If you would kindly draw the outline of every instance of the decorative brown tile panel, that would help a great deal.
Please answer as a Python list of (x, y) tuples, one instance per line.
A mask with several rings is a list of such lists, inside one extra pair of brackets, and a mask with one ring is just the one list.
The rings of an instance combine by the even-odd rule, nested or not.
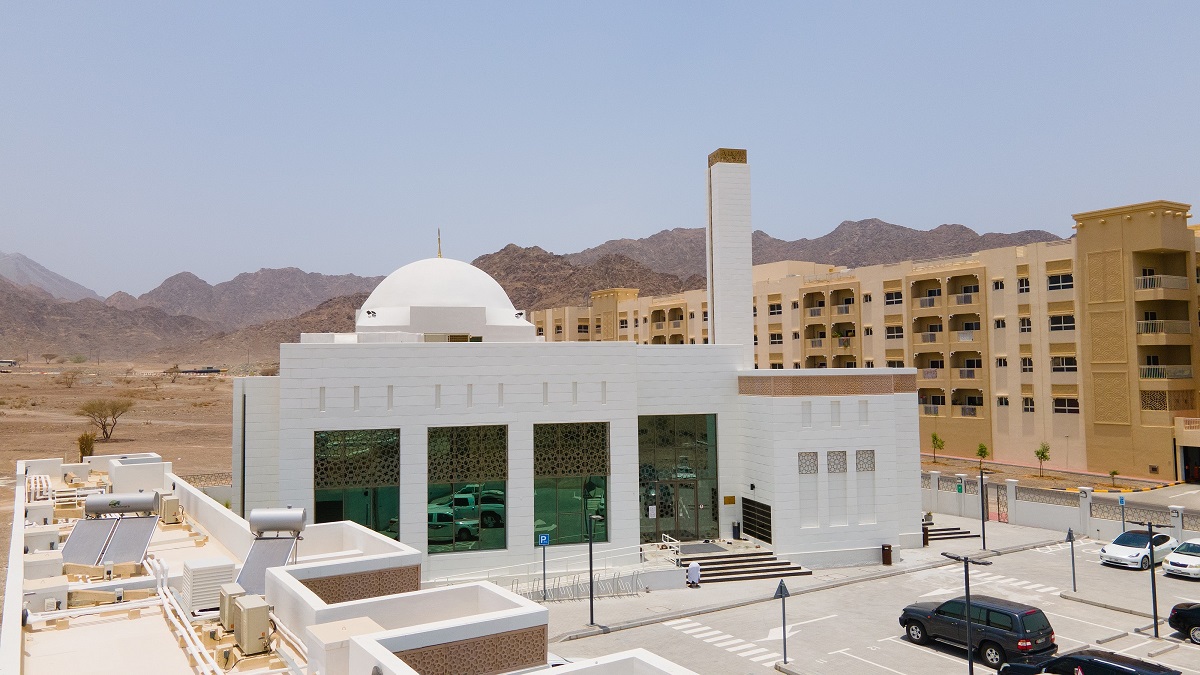
[(401, 593), (413, 592), (420, 589), (420, 565), (402, 567), (301, 580), (302, 584), (314, 593), (325, 603), (334, 604)]
[(915, 374), (893, 375), (875, 375), (745, 376), (739, 376), (739, 394), (754, 396), (781, 396), (786, 397), (809, 396), (835, 396), (878, 395), (898, 393), (913, 393), (917, 390)]
[(546, 664), (547, 654), (547, 630), (545, 625), (399, 652), (394, 654), (421, 675), (493, 675)]

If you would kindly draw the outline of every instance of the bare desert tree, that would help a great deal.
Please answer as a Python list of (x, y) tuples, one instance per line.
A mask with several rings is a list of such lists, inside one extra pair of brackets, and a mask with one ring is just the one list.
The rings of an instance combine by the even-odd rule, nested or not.
[(55, 359), (59, 357), (59, 355), (55, 353), (44, 353), (40, 355), (45, 360), (46, 364), (48, 364)]
[(64, 371), (58, 375), (55, 381), (67, 388), (72, 388), (82, 374), (82, 371), (77, 369), (73, 369)]
[(104, 441), (110, 440), (111, 436), (120, 417), (132, 409), (134, 402), (130, 399), (94, 399), (86, 402), (76, 411), (77, 415), (87, 418), (99, 431)]

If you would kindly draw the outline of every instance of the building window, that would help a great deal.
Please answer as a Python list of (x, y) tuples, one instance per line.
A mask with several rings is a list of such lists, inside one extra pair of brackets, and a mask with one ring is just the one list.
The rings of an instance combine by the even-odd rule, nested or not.
[(783, 312), (782, 307), (782, 303), (770, 303), (768, 306), (768, 314), (772, 316), (781, 315)]
[(795, 340), (799, 340), (800, 338), (800, 332), (796, 331), (795, 330), (792, 334), (792, 339)]
[(551, 545), (581, 543), (587, 543), (587, 521), (592, 514), (606, 517), (593, 523), (594, 541), (608, 541), (606, 511), (607, 484), (610, 473), (609, 425), (605, 422), (534, 424), (534, 534), (549, 533)]
[(998, 318), (994, 320), (994, 329), (1002, 329), (1006, 327), (1006, 320), (1003, 318)]
[(996, 357), (996, 367), (999, 368), (1008, 367), (1007, 357)]
[(1050, 331), (1075, 331), (1075, 317), (1072, 315), (1049, 316)]
[(769, 344), (774, 345), (779, 345), (783, 344), (783, 333), (769, 333)]
[(708, 321), (709, 319), (709, 314), (707, 310), (705, 310), (702, 315), (703, 321)]
[(885, 339), (902, 339), (904, 336), (904, 331), (903, 326), (885, 326)]
[(1022, 373), (1033, 373), (1033, 361), (1032, 357), (1021, 357), (1020, 366)]
[(1018, 294), (1030, 293), (1030, 285), (1028, 277), (1019, 277), (1017, 281), (1018, 281)]
[(1053, 412), (1063, 414), (1080, 414), (1079, 403), (1077, 398), (1053, 398)]
[(319, 523), (349, 520), (393, 538), (398, 538), (400, 457), (400, 429), (314, 431), (314, 461), (314, 522)]
[(873, 329), (871, 326), (867, 326), (865, 327), (864, 328), (864, 336), (872, 336), (873, 334)]
[(792, 301), (791, 304), (791, 308), (794, 310), (799, 309), (800, 305), (799, 301)]
[(780, 362), (772, 362), (770, 365), (770, 369), (783, 369), (784, 365)]
[(1051, 358), (1052, 372), (1077, 372), (1078, 368), (1077, 363), (1077, 358), (1074, 356), (1059, 356)]
[(634, 323), (633, 324), (635, 328), (639, 326), (639, 318), (635, 317), (634, 319)]
[(757, 317), (757, 306), (753, 306), (752, 309), (752, 317)]
[(1031, 413), (1035, 412), (1034, 397), (1022, 397), (1022, 411), (1026, 413)]
[(1019, 333), (1032, 333), (1032, 325), (1030, 317), (1020, 317), (1019, 320)]
[(1048, 290), (1052, 291), (1057, 290), (1065, 290), (1073, 288), (1073, 274), (1068, 273), (1062, 274), (1053, 274), (1048, 276)]
[(629, 326), (628, 319), (619, 319), (619, 328), (622, 329), (627, 329)]
[(887, 360), (886, 363), (888, 368), (904, 368), (904, 360)]
[(586, 324), (579, 324), (577, 327), (577, 334), (589, 334), (589, 326)]
[(1009, 407), (1009, 396), (997, 396), (996, 403), (997, 407)]
[(556, 325), (555, 328), (555, 334), (557, 335), (561, 335), (562, 333), (562, 326), (560, 325)]
[(960, 329), (964, 331), (981, 331), (981, 321), (964, 321)]
[(505, 425), (433, 427), (428, 429), (428, 549), (430, 554), (469, 550), (493, 550), (506, 548), (506, 491), (508, 468), (508, 431)]
[(538, 326), (536, 332), (537, 336), (544, 336), (544, 327), (540, 326)]
[(800, 369), (803, 367), (802, 366), (801, 362), (793, 362), (793, 369)]
[(887, 291), (885, 294), (885, 305), (898, 305), (903, 303), (903, 293), (900, 291)]
[(999, 291), (1000, 290), (1004, 290), (1004, 279), (993, 280), (993, 290)]
[(866, 293), (862, 295), (862, 302), (865, 303), (869, 303), (872, 301), (872, 297), (870, 293)]
[(703, 337), (703, 344), (709, 344), (709, 338), (705, 337), (704, 339)]
[(854, 361), (848, 361), (844, 363), (842, 367), (847, 368), (856, 368), (858, 364)]
[(696, 312), (692, 311), (690, 312), (689, 313), (689, 319), (694, 320), (695, 318), (695, 313)]
[(759, 336), (755, 335), (753, 337), (753, 343), (756, 347), (758, 344), (758, 337)]

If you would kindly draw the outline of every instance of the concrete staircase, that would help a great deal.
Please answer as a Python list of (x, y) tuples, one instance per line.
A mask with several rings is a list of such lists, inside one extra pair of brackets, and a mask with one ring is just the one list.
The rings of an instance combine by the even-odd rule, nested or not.
[(716, 583), (720, 582), (765, 579), (811, 575), (812, 571), (777, 558), (768, 550), (748, 552), (732, 552), (683, 555), (678, 559), (680, 567), (685, 568), (693, 561), (699, 562), (701, 567), (701, 583)]
[(979, 538), (981, 535), (956, 527), (933, 527), (931, 522), (928, 527), (928, 537), (929, 541), (972, 538)]

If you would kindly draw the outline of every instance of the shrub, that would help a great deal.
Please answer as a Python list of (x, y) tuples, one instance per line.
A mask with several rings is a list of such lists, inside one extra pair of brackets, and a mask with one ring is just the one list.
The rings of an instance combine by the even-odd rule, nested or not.
[(92, 432), (85, 432), (78, 437), (77, 442), (80, 458), (80, 462), (83, 462), (84, 458), (93, 456), (94, 452), (94, 443), (96, 435)]

